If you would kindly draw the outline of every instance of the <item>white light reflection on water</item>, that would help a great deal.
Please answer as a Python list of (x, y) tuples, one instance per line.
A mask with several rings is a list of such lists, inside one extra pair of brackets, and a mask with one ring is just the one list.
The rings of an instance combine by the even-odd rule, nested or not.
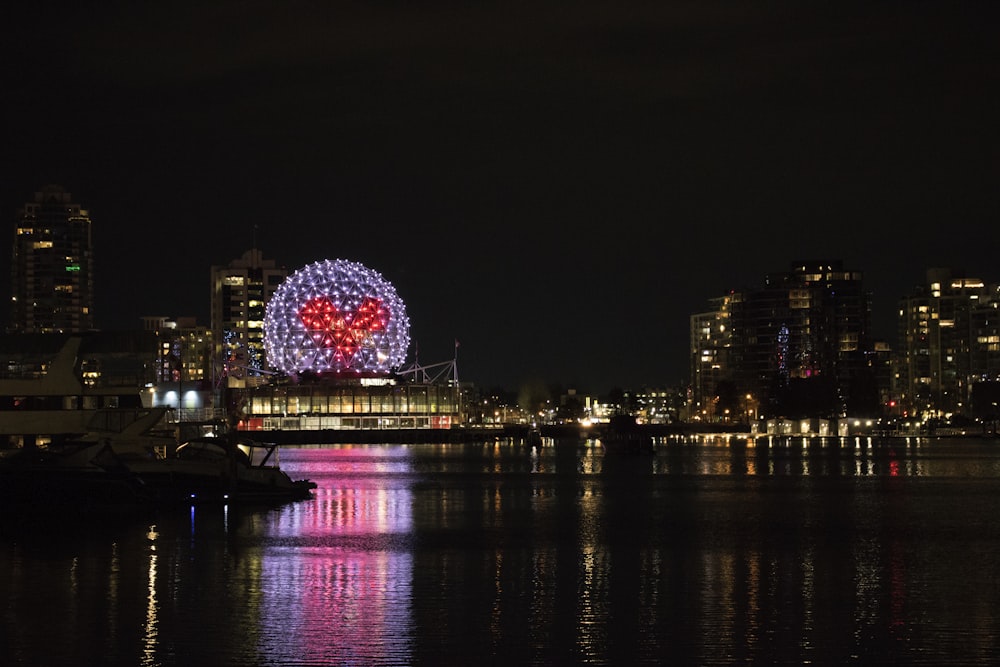
[(343, 447), (303, 450), (297, 459), (306, 458), (312, 480), (317, 483), (314, 502), (291, 505), (267, 525), (268, 543), (261, 554), (261, 622), (258, 651), (278, 663), (348, 664), (408, 664), (413, 634), (412, 604), (413, 556), (405, 540), (413, 531), (412, 494), (408, 486), (380, 473), (408, 473), (405, 448), (385, 447), (381, 451)]
[(576, 646), (582, 661), (586, 663), (601, 662), (604, 658), (603, 653), (607, 646), (606, 626), (607, 610), (605, 603), (607, 599), (607, 584), (605, 576), (609, 565), (601, 559), (606, 553), (593, 545), (581, 545), (580, 566), (576, 633)]
[(314, 498), (277, 507), (187, 506), (116, 526), (92, 525), (56, 532), (48, 522), (25, 525), (0, 542), (0, 597), (8, 610), (3, 659), (12, 664), (184, 665), (591, 664), (996, 664), (999, 591), (989, 576), (1000, 568), (1000, 444), (983, 440), (845, 439), (773, 441), (732, 438), (662, 438), (653, 454), (618, 457), (584, 441), (546, 442), (535, 450), (516, 443), (293, 447), (281, 464), (293, 476), (318, 482)]
[(147, 596), (146, 615), (142, 645), (142, 664), (151, 666), (160, 664), (157, 659), (158, 637), (158, 606), (156, 590), (157, 586), (157, 563), (156, 542), (158, 535), (155, 526), (151, 526), (147, 532), (147, 538), (149, 542), (148, 571), (147, 578)]
[(599, 453), (600, 451), (597, 440), (587, 440), (584, 444), (580, 457), (579, 468), (579, 472), (585, 475), (595, 474), (600, 472), (602, 458)]
[(990, 453), (983, 453), (982, 442), (976, 439), (943, 441), (925, 437), (878, 438), (865, 436), (837, 437), (778, 436), (736, 437), (725, 435), (706, 435), (663, 438), (658, 442), (652, 464), (652, 474), (663, 475), (806, 477), (841, 476), (863, 478), (985, 475), (1000, 476), (1000, 461)]

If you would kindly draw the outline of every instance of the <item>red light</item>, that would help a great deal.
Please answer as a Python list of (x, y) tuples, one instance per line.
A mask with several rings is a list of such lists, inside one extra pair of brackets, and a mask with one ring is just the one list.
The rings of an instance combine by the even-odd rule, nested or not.
[(299, 318), (315, 343), (322, 348), (335, 348), (334, 359), (345, 368), (350, 368), (352, 360), (361, 345), (370, 342), (370, 335), (374, 332), (385, 330), (389, 319), (389, 312), (383, 307), (381, 299), (365, 296), (355, 313), (341, 312), (327, 296), (321, 296), (308, 300), (299, 311)]

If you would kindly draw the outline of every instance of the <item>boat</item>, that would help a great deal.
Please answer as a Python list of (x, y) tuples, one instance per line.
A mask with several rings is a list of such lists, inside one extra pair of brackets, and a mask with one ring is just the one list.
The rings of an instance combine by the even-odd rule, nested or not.
[(191, 439), (181, 444), (167, 456), (139, 455), (134, 451), (130, 453), (119, 453), (120, 458), (129, 471), (138, 477), (158, 503), (250, 502), (255, 501), (290, 501), (310, 498), (316, 485), (312, 480), (294, 480), (276, 464), (275, 458), (278, 445), (274, 443), (261, 443), (245, 437), (219, 436), (204, 436)]
[[(307, 499), (316, 485), (308, 480), (293, 480), (276, 465), (276, 445), (253, 442), (220, 425), (216, 432), (229, 434), (216, 437), (199, 435), (182, 443), (184, 424), (168, 421), (168, 407), (139, 407), (139, 397), (134, 387), (124, 395), (107, 395), (87, 387), (80, 377), (78, 358), (82, 338), (72, 335), (46, 365), (46, 372), (37, 378), (0, 379), (0, 436), (6, 440), (6, 447), (0, 447), (0, 502), (25, 508), (47, 507), (63, 510), (101, 506), (131, 507), (160, 505), (177, 502), (274, 500), (279, 501)], [(133, 406), (96, 408), (104, 404)]]
[(97, 442), (72, 442), (46, 448), (28, 447), (3, 451), (0, 455), (0, 501), (8, 514), (40, 510), (74, 514), (113, 510), (128, 510), (146, 506), (153, 500), (142, 480), (121, 463), (107, 441)]
[(76, 439), (53, 443), (44, 447), (30, 446), (1, 451), (0, 456), (0, 503), (25, 509), (58, 509), (75, 511), (97, 509), (122, 509), (211, 502), (235, 503), (296, 501), (310, 498), (317, 484), (308, 480), (294, 480), (276, 464), (277, 443), (259, 443), (247, 438), (198, 436), (179, 445), (166, 443), (164, 435), (147, 429), (152, 417), (134, 422), (120, 432), (94, 431)]
[(150, 413), (150, 408), (143, 408), (139, 389), (131, 385), (92, 386), (83, 380), (80, 360), (84, 337), (76, 335), (65, 337), (58, 350), (46, 352), (45, 347), (64, 336), (43, 334), (38, 337), (28, 337), (43, 349), (30, 355), (31, 363), (20, 361), (18, 366), (38, 367), (42, 369), (33, 374), (21, 369), (22, 377), (0, 377), (0, 446), (17, 447), (43, 446), (63, 440), (78, 439), (94, 429), (93, 422), (100, 420), (124, 425)]

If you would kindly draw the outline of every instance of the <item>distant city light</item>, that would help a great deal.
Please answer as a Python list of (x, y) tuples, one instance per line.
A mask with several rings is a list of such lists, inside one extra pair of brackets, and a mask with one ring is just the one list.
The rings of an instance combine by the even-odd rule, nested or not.
[(345, 372), (362, 374), (387, 373), (403, 364), (409, 344), (409, 324), (404, 304), (391, 284), (378, 273), (358, 263), (342, 260), (325, 260), (308, 265), (289, 276), (279, 287), (267, 305), (264, 322), (264, 345), (269, 363), (275, 368), (287, 374), (303, 372)]

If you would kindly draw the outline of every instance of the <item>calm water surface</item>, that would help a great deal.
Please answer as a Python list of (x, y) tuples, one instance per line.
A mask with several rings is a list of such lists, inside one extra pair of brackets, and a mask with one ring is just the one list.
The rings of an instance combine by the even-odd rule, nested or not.
[(654, 455), (614, 456), (591, 441), (545, 441), (540, 448), (509, 441), (470, 444), (285, 447), (280, 452), (282, 468), (318, 483), (314, 499), (271, 508), (197, 506), (138, 517), (6, 517), (0, 524), (0, 665), (436, 665), (671, 664), (686, 665), (995, 664), (1000, 653), (1000, 442), (991, 440), (778, 441), (710, 439), (661, 440)]

